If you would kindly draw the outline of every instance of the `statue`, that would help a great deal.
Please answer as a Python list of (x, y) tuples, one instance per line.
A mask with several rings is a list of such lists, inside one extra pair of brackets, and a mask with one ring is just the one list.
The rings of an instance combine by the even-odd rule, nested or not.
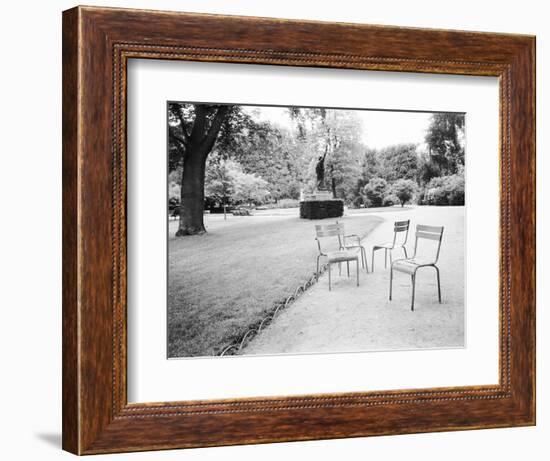
[(326, 149), (324, 154), (323, 156), (319, 156), (318, 161), (316, 165), (317, 187), (317, 190), (324, 190), (324, 179), (325, 173), (324, 168), (324, 164), (328, 149)]

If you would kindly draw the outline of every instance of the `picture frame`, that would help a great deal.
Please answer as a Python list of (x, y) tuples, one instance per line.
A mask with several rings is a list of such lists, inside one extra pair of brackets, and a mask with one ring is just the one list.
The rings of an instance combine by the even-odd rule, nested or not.
[[(532, 36), (256, 18), (76, 6), (63, 14), (63, 449), (76, 454), (88, 454), (381, 435), (535, 425), (535, 40)], [(500, 104), (499, 133), (500, 178), (499, 385), (281, 396), (146, 403), (127, 403), (127, 260), (126, 193), (127, 61), (134, 58), (330, 68), (499, 77)]]

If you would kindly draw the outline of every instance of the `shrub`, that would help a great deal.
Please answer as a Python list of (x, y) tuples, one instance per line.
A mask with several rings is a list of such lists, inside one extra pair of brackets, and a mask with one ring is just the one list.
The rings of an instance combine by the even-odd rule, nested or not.
[(358, 195), (352, 200), (352, 204), (351, 205), (355, 208), (360, 208), (365, 206), (365, 199), (362, 195)]
[(416, 183), (409, 179), (398, 179), (392, 186), (392, 192), (397, 198), (403, 208), (404, 204), (412, 200), (416, 191)]
[(398, 198), (395, 194), (391, 193), (387, 195), (386, 195), (383, 200), (383, 206), (387, 207), (388, 206), (393, 206), (399, 203), (399, 199)]
[(296, 208), (300, 206), (299, 200), (291, 199), (281, 199), (276, 202), (268, 203), (254, 207), (258, 210), (278, 209), (285, 208)]
[(448, 197), (449, 205), (464, 205), (465, 201), (465, 187), (464, 176), (454, 175), (449, 178), (453, 178), (448, 185)]
[(281, 199), (275, 204), (275, 208), (292, 208), (299, 207), (299, 200), (288, 198), (284, 198), (286, 199)]
[(240, 208), (234, 209), (230, 212), (235, 216), (251, 216), (251, 212), (248, 208), (242, 207), (238, 207)]
[(179, 216), (180, 212), (180, 203), (179, 198), (174, 197), (170, 197), (168, 201), (168, 205), (169, 215), (174, 217)]
[(373, 177), (367, 184), (364, 188), (364, 193), (370, 204), (374, 207), (378, 207), (382, 206), (384, 197), (387, 195), (387, 191), (388, 187), (387, 183), (384, 179), (377, 177)]
[(434, 178), (429, 182), (423, 195), (422, 203), (432, 205), (464, 205), (465, 195), (465, 187), (464, 176), (460, 174), (453, 175)]
[(420, 205), (429, 205), (429, 204), (426, 200), (426, 189), (422, 189), (422, 190), (418, 195), (417, 199), (417, 203)]

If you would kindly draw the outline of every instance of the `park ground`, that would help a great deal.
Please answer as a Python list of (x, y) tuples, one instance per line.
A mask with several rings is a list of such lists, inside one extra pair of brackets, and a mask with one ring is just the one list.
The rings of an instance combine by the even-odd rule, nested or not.
[[(298, 209), (285, 209), (256, 211), (254, 216), (235, 216), (228, 214), (226, 221), (222, 215), (205, 214), (206, 235), (174, 237), (178, 221), (171, 221), (169, 227), (168, 343), (170, 357), (208, 356), (219, 354), (222, 349), (245, 333), (249, 326), (259, 322), (276, 303), (282, 301), (294, 291), (298, 285), (302, 285), (314, 274), (317, 251), (315, 240), (314, 222), (298, 218)], [(381, 222), (381, 218), (370, 212), (357, 217), (346, 217), (339, 219), (346, 224), (346, 231), (365, 236)], [(315, 223), (330, 222), (335, 220), (320, 220)]]
[[(391, 240), (394, 220), (411, 219), (411, 224), (444, 225), (445, 229), (438, 266), (441, 272), (442, 304), (438, 303), (435, 271), (430, 268), (419, 269), (417, 277), (415, 311), (410, 311), (411, 289), (411, 279), (407, 274), (394, 272), (393, 300), (389, 302), (389, 269), (384, 269), (384, 251), (377, 251), (375, 258), (375, 271), (368, 274), (361, 272), (360, 286), (356, 287), (353, 272), (349, 279), (343, 270), (341, 276), (333, 276), (332, 292), (328, 290), (328, 275), (324, 274), (319, 281), (290, 307), (281, 313), (276, 320), (250, 342), (241, 354), (268, 354), (422, 349), (464, 347), (464, 207), (418, 207), (413, 210), (383, 213), (384, 221), (363, 241), (370, 259), (373, 244)], [(414, 232), (410, 237), (407, 247), (410, 257), (414, 248)], [(395, 250), (394, 259), (403, 257), (401, 250)]]
[[(417, 278), (417, 300), (415, 312), (410, 311), (410, 278), (404, 274), (397, 274), (394, 280), (394, 301), (388, 302), (389, 270), (384, 270), (383, 252), (378, 253), (375, 272), (367, 275), (363, 269), (360, 274), (361, 284), (357, 289), (354, 277), (338, 276), (333, 277), (333, 290), (329, 292), (327, 275), (278, 315), (273, 322), (247, 345), (242, 354), (269, 354), (450, 347), (459, 347), (464, 345), (464, 207), (425, 207), (415, 207), (351, 210), (340, 221), (346, 224), (346, 232), (362, 235), (370, 266), (371, 245), (391, 239), (394, 220), (411, 219), (413, 226), (419, 223), (446, 226), (440, 259), (443, 304), (437, 303), (435, 277), (432, 269), (425, 269)], [(169, 278), (168, 301), (169, 357), (213, 356), (244, 334), (248, 327), (258, 323), (266, 313), (311, 277), (314, 271), (317, 248), (314, 238), (314, 224), (334, 222), (334, 220), (311, 221), (298, 219), (296, 209), (257, 211), (254, 216), (237, 217), (229, 215), (226, 221), (222, 215), (205, 215), (206, 235), (175, 238), (176, 220), (169, 224)], [(412, 255), (414, 239), (410, 238), (407, 246)]]

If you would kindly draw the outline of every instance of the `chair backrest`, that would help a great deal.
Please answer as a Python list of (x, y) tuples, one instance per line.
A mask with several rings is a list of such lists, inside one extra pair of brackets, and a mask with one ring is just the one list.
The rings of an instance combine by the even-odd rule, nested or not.
[(320, 241), (321, 238), (330, 237), (337, 237), (337, 247), (341, 248), (342, 239), (345, 234), (344, 224), (337, 222), (333, 224), (315, 225), (316, 237), (318, 244), (319, 250), (322, 251)]
[(315, 225), (316, 237), (321, 238), (326, 237), (343, 236), (345, 232), (343, 223), (333, 223), (335, 224)]
[(394, 224), (394, 233), (393, 246), (398, 245), (405, 245), (407, 241), (409, 232), (410, 220), (404, 221), (396, 221)]
[(444, 229), (444, 226), (417, 225), (416, 229), (415, 250), (415, 257), (419, 256), (417, 252), (418, 250), (418, 244), (419, 240), (423, 239), (428, 240), (435, 241), (436, 249), (434, 264), (438, 261), (441, 245), (442, 237)]

